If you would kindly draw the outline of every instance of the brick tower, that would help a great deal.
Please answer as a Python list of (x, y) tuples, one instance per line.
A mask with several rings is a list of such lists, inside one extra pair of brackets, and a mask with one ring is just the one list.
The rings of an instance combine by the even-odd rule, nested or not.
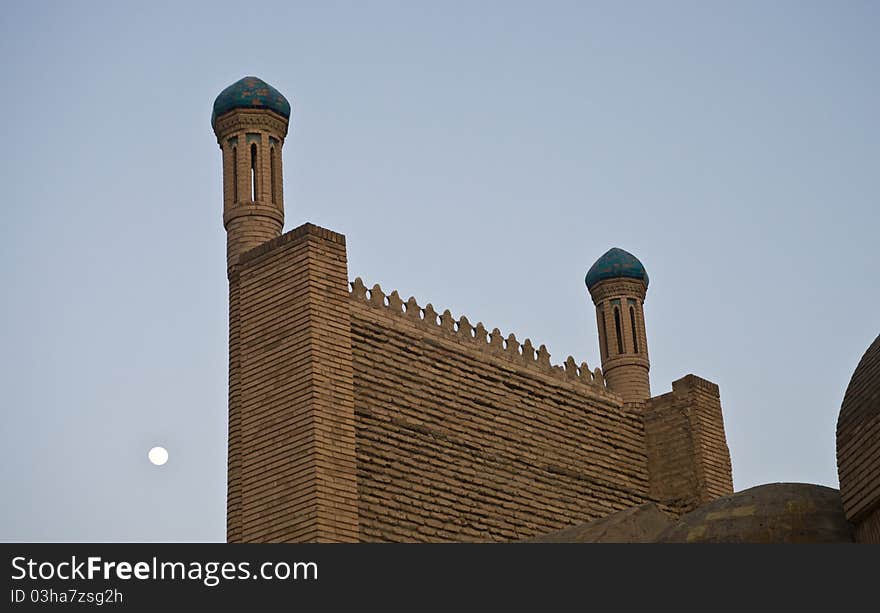
[(281, 234), (284, 218), (281, 151), (288, 128), (291, 104), (277, 90), (256, 77), (245, 77), (223, 90), (213, 104), (212, 125), (223, 156), (223, 220), (227, 233), (227, 266), (230, 271), (242, 253)]
[(619, 248), (612, 248), (599, 258), (588, 271), (585, 282), (596, 307), (600, 352), (603, 371), (608, 387), (622, 396), (626, 403), (644, 402), (650, 399), (649, 362), (643, 306), (648, 284), (648, 276), (642, 263), (633, 255)]
[(242, 454), (241, 415), (240, 286), (238, 260), (243, 252), (281, 235), (284, 218), (281, 148), (288, 130), (290, 104), (278, 91), (256, 77), (245, 77), (223, 90), (214, 101), (211, 123), (222, 152), (223, 200), (223, 221), (227, 234), (227, 274), (229, 281), (229, 424), (227, 498), (227, 536), (230, 541), (241, 540), (241, 472)]

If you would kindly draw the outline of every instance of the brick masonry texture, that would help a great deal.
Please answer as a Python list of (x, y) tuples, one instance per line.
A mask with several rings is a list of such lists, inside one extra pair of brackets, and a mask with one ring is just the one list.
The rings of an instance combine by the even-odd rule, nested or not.
[(245, 254), (238, 262), (239, 308), (239, 385), (237, 417), (230, 420), (230, 444), (235, 443), (237, 474), (230, 478), (229, 496), (240, 498), (229, 507), (238, 516), (231, 521), (230, 538), (247, 542), (300, 541), (337, 542), (358, 541), (358, 526), (353, 383), (344, 237), (308, 224)]
[(227, 225), (227, 265), (231, 268), (241, 254), (253, 247), (260, 245), (280, 235), (282, 224), (277, 220), (266, 216), (256, 216), (250, 217), (238, 217), (230, 220)]
[[(688, 514), (732, 493), (732, 476), (718, 386), (692, 374), (673, 382), (671, 393), (639, 400), (647, 391), (647, 345), (640, 296), (620, 298), (637, 300), (636, 339), (624, 346), (628, 354), (638, 345), (643, 355), (602, 355), (605, 363), (634, 375), (626, 397), (611, 379), (570, 357), (554, 367), (547, 349), (454, 316), (360, 282), (348, 282), (344, 236), (309, 224), (243, 252), (230, 267), (230, 323), (228, 540), (232, 542), (449, 541), (505, 541), (536, 537), (651, 502), (672, 516)], [(877, 461), (880, 337), (862, 358), (846, 393), (838, 424), (838, 454), (842, 499), (857, 542), (880, 542)], [(238, 215), (244, 236), (255, 231), (247, 226), (262, 223), (261, 215)]]
[(222, 152), (223, 166), (223, 219), (227, 234), (227, 269), (229, 275), (241, 254), (280, 235), (284, 220), (281, 151), (288, 127), (287, 119), (268, 111), (249, 109), (236, 109), (219, 118), (214, 126), (217, 142)]
[(862, 357), (852, 377), (845, 394), (837, 424), (837, 457), (841, 496), (847, 517), (858, 526), (856, 530), (857, 541), (880, 543), (880, 441), (880, 336), (878, 336)]
[[(546, 348), (501, 333), (416, 303), (348, 279), (344, 236), (307, 224), (242, 253), (230, 269), (230, 398), (228, 508), (228, 540), (233, 542), (338, 541), (501, 541), (533, 537), (651, 501), (672, 514), (691, 508), (693, 504), (728, 492), (714, 474), (713, 460), (729, 468), (726, 443), (716, 453), (710, 448), (724, 437), (716, 386), (694, 376), (675, 383), (673, 412), (665, 410), (665, 401), (629, 403), (607, 386), (601, 371), (569, 358), (554, 367)], [(658, 478), (670, 481), (665, 488), (654, 484)], [(660, 422), (676, 431), (664, 435)], [(665, 436), (672, 438), (661, 448), (657, 442)]]
[(647, 451), (651, 476), (651, 497), (668, 505), (676, 513), (687, 512), (706, 502), (733, 493), (731, 463), (724, 430), (718, 386), (693, 375), (689, 375), (672, 383), (673, 391), (650, 400), (645, 406), (644, 417)]
[(239, 286), (238, 273), (236, 268), (229, 277), (229, 378), (228, 401), (228, 444), (227, 467), (227, 541), (232, 542), (241, 542), (241, 457), (240, 386), (239, 377), (240, 349)]
[(375, 298), (381, 295), (376, 287), (369, 300), (355, 290), (351, 300), (352, 346), (354, 361), (361, 538), (368, 541), (510, 540), (538, 535), (645, 502), (648, 488), (648, 476), (641, 417), (623, 407), (620, 398), (606, 391), (601, 383), (565, 377), (564, 372), (496, 345), (494, 351), (485, 332), (482, 339), (473, 338), (465, 320), (457, 330), (446, 312), (439, 323), (411, 307), (407, 312)]
[(601, 281), (589, 290), (596, 308), (602, 369), (609, 388), (620, 394), (627, 403), (643, 402), (650, 399), (649, 360), (643, 308), (647, 287), (643, 280), (617, 278)]
[(858, 523), (855, 529), (856, 542), (875, 544), (880, 544), (880, 509), (879, 507)]

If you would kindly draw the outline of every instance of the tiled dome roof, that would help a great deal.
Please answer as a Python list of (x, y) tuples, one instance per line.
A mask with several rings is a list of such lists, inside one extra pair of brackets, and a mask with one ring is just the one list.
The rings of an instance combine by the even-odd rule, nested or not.
[(214, 101), (211, 122), (213, 126), (218, 117), (234, 109), (242, 108), (247, 109), (268, 109), (288, 119), (291, 112), (290, 103), (280, 92), (259, 78), (251, 76), (247, 76), (234, 83), (222, 91)]
[(616, 278), (631, 278), (643, 281), (647, 288), (649, 278), (643, 265), (636, 257), (624, 250), (615, 247), (609, 250), (595, 262), (588, 272), (585, 278), (586, 286), (590, 289), (601, 281)]

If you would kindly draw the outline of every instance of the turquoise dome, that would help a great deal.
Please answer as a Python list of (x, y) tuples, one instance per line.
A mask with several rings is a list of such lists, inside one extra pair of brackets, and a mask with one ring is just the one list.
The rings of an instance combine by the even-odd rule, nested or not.
[(647, 288), (649, 277), (643, 265), (636, 257), (624, 250), (615, 247), (609, 250), (597, 260), (589, 270), (585, 278), (586, 284), (589, 290), (598, 283), (604, 280), (619, 278), (630, 278), (644, 281)]
[(243, 108), (248, 109), (268, 109), (286, 118), (290, 118), (291, 106), (287, 99), (273, 87), (257, 77), (248, 76), (241, 79), (223, 90), (214, 101), (211, 121), (212, 127), (218, 117), (234, 109)]

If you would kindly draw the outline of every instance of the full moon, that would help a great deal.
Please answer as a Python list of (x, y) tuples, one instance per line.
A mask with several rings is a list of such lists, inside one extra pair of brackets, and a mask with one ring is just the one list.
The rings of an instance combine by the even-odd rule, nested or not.
[(157, 446), (150, 449), (148, 453), (148, 457), (151, 463), (157, 466), (163, 465), (167, 462), (168, 458), (168, 452), (165, 448), (160, 446)]

